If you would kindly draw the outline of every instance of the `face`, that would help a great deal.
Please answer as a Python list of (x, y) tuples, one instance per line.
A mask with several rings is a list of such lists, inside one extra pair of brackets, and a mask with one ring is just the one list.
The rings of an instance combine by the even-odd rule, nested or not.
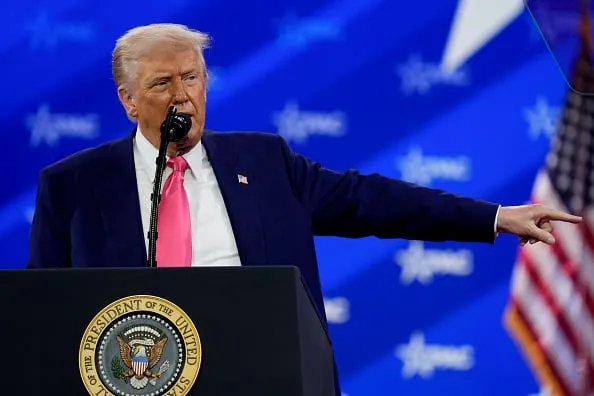
[(206, 86), (204, 67), (199, 55), (193, 50), (162, 49), (151, 52), (150, 56), (144, 58), (139, 61), (136, 80), (133, 85), (133, 93), (121, 88), (118, 93), (121, 101), (129, 115), (136, 117), (141, 130), (148, 140), (158, 149), (160, 142), (160, 127), (171, 105), (175, 106), (178, 112), (188, 113), (192, 119), (192, 128), (185, 138), (168, 146), (168, 156), (184, 155), (200, 141), (204, 127), (205, 118)]

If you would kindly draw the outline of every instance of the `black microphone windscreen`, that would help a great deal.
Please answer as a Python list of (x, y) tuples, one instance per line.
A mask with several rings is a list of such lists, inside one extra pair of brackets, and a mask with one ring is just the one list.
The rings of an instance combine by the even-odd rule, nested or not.
[(170, 131), (169, 130), (170, 137), (170, 141), (174, 142), (186, 136), (189, 132), (192, 126), (191, 116), (185, 113), (177, 113), (172, 117)]

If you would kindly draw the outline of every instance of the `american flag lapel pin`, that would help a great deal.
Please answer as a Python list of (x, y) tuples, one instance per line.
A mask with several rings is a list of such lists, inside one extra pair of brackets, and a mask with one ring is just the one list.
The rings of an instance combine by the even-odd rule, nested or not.
[(239, 184), (248, 184), (248, 180), (246, 176), (239, 174), (237, 176)]

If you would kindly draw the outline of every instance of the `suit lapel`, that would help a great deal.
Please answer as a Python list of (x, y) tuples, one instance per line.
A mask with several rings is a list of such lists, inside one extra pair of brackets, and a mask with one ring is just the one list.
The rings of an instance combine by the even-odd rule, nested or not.
[(115, 141), (109, 148), (109, 152), (103, 165), (98, 167), (98, 171), (94, 185), (96, 195), (108, 237), (115, 242), (117, 263), (106, 263), (106, 266), (144, 266), (146, 262), (146, 253), (138, 193), (133, 151), (133, 139), (135, 131), (128, 136)]
[(218, 182), (230, 220), (242, 265), (246, 266), (255, 265), (265, 265), (266, 257), (263, 232), (257, 198), (257, 178), (245, 157), (240, 156), (239, 150), (227, 141), (223, 142), (222, 136), (205, 130), (202, 141)]

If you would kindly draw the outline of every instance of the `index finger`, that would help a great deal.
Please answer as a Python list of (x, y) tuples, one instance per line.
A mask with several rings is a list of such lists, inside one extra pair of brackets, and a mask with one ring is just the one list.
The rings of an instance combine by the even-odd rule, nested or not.
[(545, 214), (548, 219), (553, 220), (563, 221), (576, 224), (581, 222), (582, 221), (582, 217), (580, 216), (576, 216), (568, 213), (553, 209), (549, 208), (546, 208), (546, 212)]

